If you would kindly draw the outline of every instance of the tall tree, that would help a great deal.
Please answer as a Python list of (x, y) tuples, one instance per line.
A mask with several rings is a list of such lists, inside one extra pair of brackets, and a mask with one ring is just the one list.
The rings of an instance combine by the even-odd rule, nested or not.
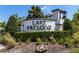
[(40, 7), (36, 6), (32, 6), (31, 9), (32, 10), (28, 10), (28, 14), (27, 18), (44, 18), (45, 17)]
[(73, 28), (75, 31), (79, 30), (79, 8), (74, 14), (73, 16), (72, 23)]
[(18, 22), (18, 20), (17, 15), (14, 15), (10, 16), (10, 17), (8, 21), (6, 26), (6, 30), (9, 32), (17, 32)]
[(73, 16), (73, 19), (71, 20), (75, 21), (79, 21), (79, 9), (78, 9)]
[(63, 26), (63, 29), (66, 30), (71, 31), (72, 29), (72, 23), (69, 19), (65, 19)]

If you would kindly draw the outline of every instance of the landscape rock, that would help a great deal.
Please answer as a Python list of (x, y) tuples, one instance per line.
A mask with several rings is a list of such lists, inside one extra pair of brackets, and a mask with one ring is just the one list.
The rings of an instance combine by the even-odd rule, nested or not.
[(46, 52), (47, 50), (47, 45), (42, 45), (44, 44), (40, 45), (37, 45), (36, 48), (35, 52), (42, 53), (42, 52)]
[(6, 49), (5, 46), (4, 47), (1, 43), (0, 45), (0, 51)]

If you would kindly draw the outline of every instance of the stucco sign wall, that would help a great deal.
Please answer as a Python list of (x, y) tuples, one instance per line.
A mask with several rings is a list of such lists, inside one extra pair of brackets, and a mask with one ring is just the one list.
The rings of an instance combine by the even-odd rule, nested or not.
[(40, 31), (54, 31), (55, 29), (55, 21), (49, 20), (40, 20), (34, 19), (36, 20), (29, 20), (23, 21), (21, 29), (21, 31), (25, 32), (23, 31), (35, 31), (33, 30), (37, 31), (35, 30)]

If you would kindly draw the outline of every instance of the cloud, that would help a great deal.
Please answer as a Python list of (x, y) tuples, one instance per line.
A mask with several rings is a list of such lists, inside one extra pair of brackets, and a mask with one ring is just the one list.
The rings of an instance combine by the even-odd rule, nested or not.
[(48, 8), (47, 7), (45, 6), (40, 9), (44, 10)]

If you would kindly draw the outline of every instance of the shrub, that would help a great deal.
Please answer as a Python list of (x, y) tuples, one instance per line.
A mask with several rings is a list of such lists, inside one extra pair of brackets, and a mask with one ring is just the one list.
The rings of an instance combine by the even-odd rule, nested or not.
[(60, 45), (64, 45), (66, 48), (70, 48), (74, 47), (74, 39), (70, 36), (66, 36), (68, 37), (58, 39), (56, 40)]
[(0, 36), (0, 43), (3, 43), (2, 36)]
[(42, 42), (41, 38), (37, 38), (37, 42)]
[[(57, 43), (65, 45), (65, 46), (70, 48), (74, 46), (74, 44), (75, 40), (73, 39), (70, 31), (51, 31), (47, 32), (26, 32), (24, 33), (20, 32), (14, 33), (14, 36), (16, 39), (19, 39), (24, 42), (30, 42), (28, 41), (34, 39), (32, 40), (36, 40), (36, 45), (38, 45), (42, 43), (44, 42), (42, 41), (47, 42), (48, 42), (49, 36), (50, 38), (53, 34), (53, 37), (50, 42), (53, 44), (56, 44)], [(31, 39), (29, 39), (29, 38), (30, 38)], [(19, 40), (17, 40), (17, 41), (18, 41)]]
[(49, 37), (51, 44), (56, 44), (57, 43), (55, 37), (54, 39), (53, 35), (50, 37)]
[(57, 43), (55, 39), (52, 39), (51, 42), (51, 44), (56, 44)]
[(30, 37), (27, 41), (26, 39), (26, 43), (29, 44), (31, 42), (31, 38)]
[(37, 40), (36, 45), (38, 45), (42, 44), (42, 42), (41, 38), (38, 37)]
[(48, 42), (44, 42), (44, 45), (48, 45)]
[(65, 47), (71, 48), (74, 47), (74, 41), (72, 37), (68, 36), (67, 38), (66, 36), (64, 43)]
[(13, 45), (11, 46), (15, 45), (16, 41), (15, 40), (9, 33), (6, 33), (2, 35), (2, 41), (3, 43), (9, 45)]
[[(16, 39), (19, 39), (24, 42), (27, 41), (28, 38), (31, 37), (38, 38), (38, 37), (42, 39), (44, 42), (47, 38), (47, 41), (49, 37), (53, 34), (53, 37), (56, 39), (64, 38), (72, 34), (68, 31), (53, 31), (45, 32), (47, 31), (43, 32), (23, 32), (25, 33), (21, 32), (17, 32), (13, 34), (15, 35), (13, 35)], [(15, 40), (17, 41), (19, 40)]]
[(72, 35), (73, 40), (74, 38), (75, 44), (79, 44), (79, 31), (78, 31)]
[(63, 44), (64, 46), (65, 39), (63, 38), (59, 38), (61, 39), (57, 39), (59, 40), (57, 41), (60, 45)]
[(19, 38), (18, 41), (18, 42), (20, 46), (22, 42)]

